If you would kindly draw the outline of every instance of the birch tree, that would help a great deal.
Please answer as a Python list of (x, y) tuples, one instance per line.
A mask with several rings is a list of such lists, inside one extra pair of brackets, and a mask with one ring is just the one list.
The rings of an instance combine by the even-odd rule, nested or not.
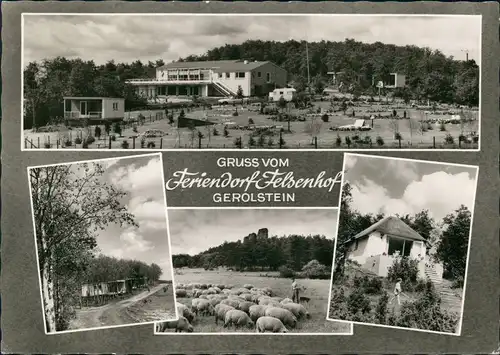
[(104, 181), (101, 177), (105, 171), (103, 165), (95, 163), (84, 163), (59, 166), (54, 166), (35, 168), (29, 170), (39, 266), (40, 278), (46, 327), (47, 333), (61, 330), (56, 321), (58, 313), (62, 312), (67, 305), (61, 300), (56, 297), (59, 292), (57, 287), (65, 287), (59, 283), (59, 271), (79, 262), (83, 253), (95, 250), (97, 246), (96, 239), (98, 232), (106, 228), (109, 224), (130, 225), (137, 226), (133, 215), (129, 213), (126, 207), (122, 205), (122, 199), (127, 193)]

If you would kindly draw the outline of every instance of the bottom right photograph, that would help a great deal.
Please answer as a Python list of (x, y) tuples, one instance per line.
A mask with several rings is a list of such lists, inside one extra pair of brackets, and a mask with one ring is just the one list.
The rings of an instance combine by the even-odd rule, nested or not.
[(478, 166), (453, 164), (438, 162), (346, 153), (344, 159), (341, 199), (339, 207), (337, 235), (332, 274), (327, 319), (333, 321), (345, 321), (362, 324), (460, 336), (461, 331), (472, 225), (478, 174)]

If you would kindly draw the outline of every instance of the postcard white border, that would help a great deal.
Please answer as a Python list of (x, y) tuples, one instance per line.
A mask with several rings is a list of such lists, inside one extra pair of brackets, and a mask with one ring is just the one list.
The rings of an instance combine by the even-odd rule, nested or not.
[[(334, 319), (329, 317), (330, 311), (330, 303), (333, 285), (332, 282), (334, 270), (334, 262), (332, 265), (330, 284), (330, 292), (328, 300), (327, 320), (330, 321), (350, 323), (366, 326), (371, 326), (383, 328), (388, 328), (401, 330), (456, 336), (461, 336), (464, 314), (464, 308), (466, 292), (467, 278), (469, 265), (470, 249), (472, 238), (473, 225), (476, 202), (476, 198), (479, 175), (479, 166), (425, 160), (417, 159), (400, 158), (384, 156), (377, 156), (364, 154), (350, 153), (344, 153), (341, 185), (341, 189), (339, 199), (339, 213), (340, 213), (344, 175), (346, 156), (350, 155), (368, 158), (376, 158), (388, 160), (392, 160), (409, 161), (417, 163), (424, 163), (438, 165), (452, 166), (468, 168), (472, 168), (476, 170), (475, 185), (472, 208), (471, 206), (471, 222), (468, 242), (466, 264), (464, 280), (460, 318), (458, 326), (458, 331), (455, 333), (434, 331), (414, 328), (400, 327), (370, 323), (358, 322)], [(336, 240), (334, 251), (333, 259), (335, 262), (335, 258), (337, 239)], [(338, 236), (339, 220), (337, 217), (337, 234)]]
[[(211, 152), (243, 151), (260, 152), (288, 151), (292, 152), (296, 151), (327, 152), (401, 152), (433, 151), (446, 152), (477, 152), (481, 151), (482, 137), (481, 133), (482, 123), (482, 73), (483, 69), (482, 56), (482, 35), (483, 23), (482, 15), (470, 14), (354, 14), (297, 13), (73, 13), (69, 12), (65, 13), (41, 13), (26, 12), (21, 14), (21, 119), (21, 151), (65, 151), (69, 152), (74, 151), (80, 152), (85, 151), (121, 152), (130, 150), (117, 148), (107, 149), (92, 148), (86, 149), (74, 149), (70, 148), (66, 149), (39, 148), (35, 149), (25, 148), (24, 143), (24, 119), (23, 115), (24, 109), (24, 16), (149, 16), (153, 17), (160, 16), (241, 16), (245, 17), (252, 16), (274, 16), (291, 17), (316, 16), (345, 17), (349, 16), (366, 17), (452, 17), (475, 17), (479, 18), (479, 39), (478, 53), (479, 79), (478, 127), (478, 135), (479, 137), (478, 148), (474, 149), (460, 149), (422, 148), (416, 149), (404, 148), (372, 149), (374, 148), (360, 149), (327, 148), (321, 149), (242, 149), (236, 148), (178, 149), (173, 148), (167, 149), (153, 149), (157, 151), (179, 151), (198, 152), (202, 151)], [(152, 151), (148, 148), (138, 148), (133, 151)]]
[(158, 152), (159, 153), (142, 154), (126, 156), (122, 156), (109, 158), (96, 159), (59, 163), (26, 167), (29, 186), (30, 199), (35, 247), (39, 288), (43, 321), (44, 333), (47, 335), (54, 335), (108, 329), (125, 327), (138, 326), (148, 324), (154, 324), (158, 321), (134, 323), (127, 324), (107, 326), (70, 330), (47, 332), (46, 324), (45, 311), (42, 289), (42, 283), (40, 273), (38, 247), (36, 235), (36, 223), (34, 213), (32, 193), (32, 186), (30, 176), (30, 169), (34, 169), (46, 167), (70, 165), (113, 160), (118, 160), (132, 158), (138, 158), (150, 156), (159, 156), (160, 160), (162, 175), (163, 191), (166, 214), (167, 235), (169, 247), (172, 285), (176, 318), (168, 320), (177, 320), (179, 317), (177, 307), (175, 307), (176, 299), (174, 277), (173, 263), (171, 255), (171, 244), (169, 231), (167, 202), (165, 189), (164, 168), (162, 157), (162, 153)]
[[(156, 324), (153, 324), (153, 329), (154, 335), (163, 336), (204, 336), (208, 335), (213, 336), (230, 336), (234, 335), (239, 336), (301, 336), (349, 336), (354, 334), (353, 326), (354, 322), (342, 322), (345, 323), (351, 323), (350, 332), (342, 333), (333, 333), (335, 332), (327, 333), (269, 333), (243, 332), (202, 332), (196, 333), (156, 332)], [(274, 209), (283, 209), (294, 210), (299, 209), (318, 210), (322, 209), (337, 210), (337, 221), (338, 217), (339, 209), (336, 207), (318, 208), (314, 207), (298, 207), (300, 208), (290, 207), (279, 208), (271, 207), (264, 207), (254, 208), (250, 207), (244, 209), (265, 209), (269, 210)], [(167, 210), (192, 210), (193, 208), (188, 207), (176, 208), (172, 208), (168, 207)], [(212, 210), (221, 209), (217, 207), (199, 207), (194, 209)], [(240, 207), (228, 207), (224, 209), (240, 210)], [(156, 323), (161, 323), (161, 321), (157, 321)], [(328, 301), (329, 301), (329, 294)]]

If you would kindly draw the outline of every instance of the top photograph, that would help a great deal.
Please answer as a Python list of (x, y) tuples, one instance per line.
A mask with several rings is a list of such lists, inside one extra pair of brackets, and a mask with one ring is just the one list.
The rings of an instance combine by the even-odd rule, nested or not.
[(480, 150), (481, 106), (481, 45), (482, 19), (480, 15), (227, 14), (116, 14), (22, 13), (22, 128), (21, 150), (266, 150), (284, 149), (293, 150)]

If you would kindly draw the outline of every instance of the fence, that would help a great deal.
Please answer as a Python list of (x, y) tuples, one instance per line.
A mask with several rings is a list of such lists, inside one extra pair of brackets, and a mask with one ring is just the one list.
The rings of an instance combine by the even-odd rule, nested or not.
[[(92, 149), (154, 149), (158, 150), (167, 149), (267, 149), (271, 150), (278, 149), (302, 149), (306, 150), (319, 149), (336, 149), (340, 150), (351, 149), (361, 150), (364, 149), (399, 149), (403, 150), (420, 149), (477, 149), (479, 145), (478, 141), (470, 142), (464, 142), (457, 137), (453, 137), (453, 143), (449, 142), (444, 142), (442, 138), (439, 141), (434, 135), (431, 142), (411, 142), (400, 140), (395, 140), (385, 143), (354, 141), (348, 144), (344, 141), (340, 142), (322, 142), (317, 138), (311, 139), (311, 143), (291, 143), (286, 141), (286, 135), (282, 135), (271, 145), (267, 144), (259, 145), (255, 139), (255, 144), (250, 146), (247, 142), (242, 141), (239, 137), (229, 140), (225, 143), (211, 142), (205, 138), (195, 137), (181, 143), (178, 138), (168, 139), (161, 137), (154, 137), (142, 139), (138, 136), (116, 138), (114, 135), (95, 140), (92, 144)], [(80, 136), (72, 140), (70, 136), (69, 140), (62, 141), (58, 139), (52, 144), (49, 137), (41, 147), (40, 137), (36, 142), (27, 138), (25, 140), (25, 149), (37, 149), (38, 147), (48, 149), (52, 148), (61, 149), (88, 149), (88, 147)]]

